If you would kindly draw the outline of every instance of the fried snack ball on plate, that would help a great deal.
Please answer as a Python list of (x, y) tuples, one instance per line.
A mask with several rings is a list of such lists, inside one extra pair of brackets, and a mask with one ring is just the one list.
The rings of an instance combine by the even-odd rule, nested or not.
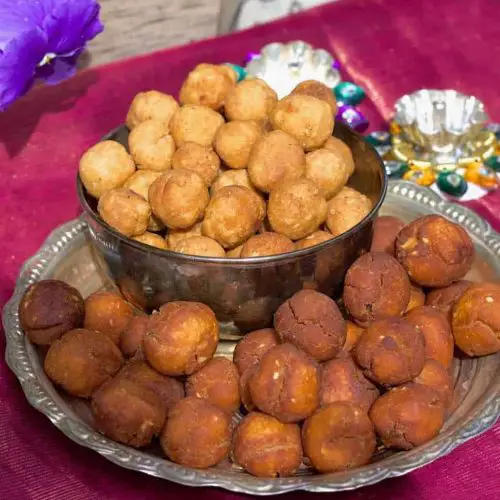
[(348, 165), (349, 175), (352, 175), (355, 170), (355, 164), (352, 153), (348, 145), (341, 140), (336, 137), (330, 136), (326, 141), (322, 147), (331, 151), (335, 153), (342, 158), (344, 163)]
[(304, 453), (310, 460), (313, 466), (320, 472), (325, 473), (338, 471), (357, 467), (367, 464), (370, 460), (376, 448), (376, 439), (373, 425), (366, 412), (356, 405), (345, 401), (338, 401), (319, 409), (305, 421), (302, 431), (302, 440), (304, 448)]
[(402, 318), (391, 318), (373, 323), (363, 334), (356, 344), (354, 351), (354, 357), (357, 363), (363, 370), (365, 376), (378, 383), (385, 386), (397, 385), (410, 381), (419, 375), (422, 370), (425, 359), (425, 344), (424, 337), (414, 325)]
[(233, 356), (233, 360), (241, 376), (247, 369), (248, 369), (258, 364), (263, 355), (269, 350), (279, 344), (278, 341), (275, 330), (271, 328), (266, 328), (264, 329), (256, 330), (245, 335), (236, 345)]
[(98, 204), (98, 213), (105, 222), (120, 233), (127, 237), (142, 235), (147, 229), (152, 213), (149, 203), (141, 196), (129, 189), (125, 188), (116, 188), (105, 192), (100, 198)]
[(112, 292), (100, 291), (92, 294), (85, 299), (85, 307), (84, 328), (104, 334), (110, 338), (115, 344), (119, 344), (121, 334), (127, 327), (131, 321), (134, 315), (133, 307), (119, 295)]
[(250, 395), (253, 402), (260, 410), (273, 416), (284, 422), (298, 422), (312, 414), (319, 404), (320, 377), (318, 364), (306, 354), (288, 342), (272, 348), (264, 354), (253, 376), (249, 382)]
[(187, 396), (192, 396), (208, 400), (209, 402), (218, 406), (227, 412), (233, 413), (240, 407), (239, 379), (239, 375), (236, 366), (228, 359), (221, 357), (214, 357), (203, 367), (198, 371), (187, 378), (186, 383), (186, 392)]
[(372, 203), (370, 199), (361, 193), (349, 187), (345, 186), (333, 198), (329, 200), (327, 207), (326, 225), (333, 236), (338, 236), (348, 231), (362, 221), (370, 212), (372, 208)]
[(429, 306), (423, 305), (411, 310), (406, 316), (406, 320), (416, 326), (425, 339), (425, 354), (426, 358), (433, 359), (442, 364), (445, 368), (449, 368), (453, 360), (454, 346), (454, 341), (449, 322), (443, 314)]
[(428, 293), (426, 297), (426, 304), (432, 307), (445, 315), (450, 323), (451, 325), (453, 308), (459, 299), (472, 283), (471, 281), (465, 280), (459, 280), (445, 287), (432, 289)]
[(500, 310), (498, 306), (500, 302), (500, 285), (493, 283), (480, 283), (469, 286), (453, 308), (452, 328), (455, 344), (465, 353), (470, 356), (482, 356), (496, 353), (500, 351)]
[(233, 120), (245, 121), (254, 120), (260, 122), (265, 122), (277, 102), (277, 94), (267, 83), (260, 79), (256, 78), (241, 80), (227, 95), (225, 101), (225, 115), (228, 121), (235, 121)]
[(385, 252), (393, 256), (395, 252), (395, 241), (398, 234), (405, 225), (405, 223), (399, 218), (392, 216), (379, 216), (374, 220), (373, 227), (373, 237), (370, 252)]
[(23, 295), (19, 307), (19, 318), (21, 327), (31, 342), (37, 345), (49, 345), (68, 331), (81, 327), (83, 323), (85, 308), (83, 298), (78, 290), (62, 281), (56, 280), (44, 280), (31, 284)]
[(120, 337), (119, 347), (123, 355), (128, 358), (134, 357), (137, 353), (142, 353), (142, 342), (147, 330), (148, 316), (145, 315), (141, 316), (136, 316), (132, 318), (121, 334)]
[(421, 287), (411, 284), (410, 295), (410, 299), (407, 307), (405, 312), (408, 312), (417, 307), (424, 305), (426, 300), (426, 296)]
[(217, 112), (207, 107), (196, 105), (183, 105), (174, 115), (170, 124), (170, 131), (178, 149), (186, 142), (193, 142), (206, 147), (211, 147), (217, 132), (224, 122), (224, 118)]
[(52, 343), (47, 353), (44, 363), (44, 370), (48, 377), (57, 385), (61, 387), (68, 393), (74, 396), (85, 398), (89, 398), (97, 388), (118, 372), (123, 363), (123, 358), (117, 346), (106, 336), (99, 333), (83, 329), (76, 329), (68, 332), (61, 338)]
[(90, 195), (98, 199), (107, 191), (123, 186), (127, 180), (135, 171), (135, 165), (131, 156), (122, 145), (117, 142), (110, 140), (106, 140), (98, 143), (87, 150), (80, 159), (79, 166), (79, 176), (85, 188)]
[(132, 130), (141, 123), (148, 120), (155, 120), (163, 122), (168, 126), (175, 112), (179, 109), (179, 105), (175, 99), (171, 96), (155, 90), (140, 92), (133, 99), (126, 118), (127, 127)]
[(334, 357), (339, 353), (345, 341), (346, 335), (346, 324), (336, 303), (328, 296), (313, 290), (306, 289), (296, 293), (278, 308), (274, 317), (274, 327), (280, 340), (284, 342), (288, 342), (301, 349), (309, 355), (319, 361), (325, 361)]
[(202, 231), (204, 235), (214, 239), (225, 248), (233, 248), (245, 242), (249, 237), (255, 233), (266, 214), (266, 208), (263, 199), (252, 190), (242, 186), (227, 186), (216, 191), (213, 195), (207, 207), (202, 225)]
[(326, 231), (318, 230), (303, 238), (295, 242), (295, 249), (300, 250), (314, 246), (320, 244), (333, 238), (332, 234)]
[(302, 463), (302, 449), (300, 429), (297, 424), (284, 423), (273, 417), (262, 413), (254, 412), (243, 418), (235, 431), (233, 440), (232, 453), (234, 460), (248, 472), (254, 476), (274, 478), (292, 476)]
[(202, 219), (207, 205), (209, 201), (209, 195), (208, 188), (201, 176), (196, 173), (189, 170), (181, 169), (175, 169), (165, 173), (152, 184), (149, 191), (149, 200), (154, 214), (170, 229), (182, 229), (189, 228)]
[(361, 327), (350, 321), (346, 321), (346, 339), (342, 348), (338, 356), (349, 356), (351, 352), (366, 329)]
[(241, 121), (237, 120), (225, 124), (220, 127), (216, 135), (214, 142), (214, 148), (226, 166), (233, 169), (242, 169), (247, 167), (252, 149), (257, 140), (262, 134), (262, 130), (258, 123), (254, 121)]
[(285, 236), (274, 232), (263, 232), (265, 233), (258, 234), (251, 237), (244, 243), (241, 252), (240, 257), (244, 258), (249, 257), (254, 257), (267, 256), (290, 252), (294, 251), (295, 248), (293, 242)]
[(180, 103), (184, 105), (188, 104), (201, 105), (216, 110), (220, 109), (223, 105), (227, 94), (234, 87), (235, 81), (228, 72), (223, 70), (221, 66), (209, 64), (199, 64), (189, 73), (180, 90), (179, 99)]
[(138, 242), (154, 247), (165, 250), (169, 249), (167, 243), (165, 239), (157, 234), (149, 232), (145, 232), (144, 234), (137, 236), (133, 237), (132, 239)]
[(192, 142), (185, 142), (174, 154), (172, 160), (172, 169), (185, 169), (195, 172), (201, 176), (207, 186), (210, 186), (216, 179), (219, 173), (220, 165), (220, 159), (212, 148), (203, 146)]
[(122, 187), (129, 189), (133, 191), (144, 198), (145, 200), (149, 201), (149, 189), (152, 183), (162, 175), (162, 172), (151, 170), (137, 170), (125, 183)]
[(441, 363), (432, 359), (427, 359), (422, 370), (422, 371), (418, 377), (414, 379), (414, 382), (420, 384), (427, 386), (435, 390), (440, 396), (444, 405), (445, 409), (448, 409), (451, 405), (453, 401), (453, 395), (454, 387), (453, 380), (448, 371)]
[(271, 193), (268, 204), (268, 217), (273, 230), (288, 237), (293, 240), (299, 240), (318, 230), (319, 226), (324, 223), (326, 217), (327, 205), (325, 198), (322, 196), (317, 186), (311, 180), (304, 178), (294, 180), (289, 180), (281, 183)]
[(194, 397), (186, 397), (178, 402), (171, 410), (165, 426), (161, 435), (160, 442), (163, 450), (169, 459), (183, 466), (204, 469), (215, 465), (228, 456), (230, 449), (232, 428), (230, 415), (222, 409), (206, 400)]
[(439, 215), (426, 215), (415, 220), (400, 231), (396, 240), (396, 257), (405, 268), (413, 282), (422, 286), (437, 287), (444, 287), (465, 276), (471, 267), (474, 259), (474, 249), (472, 241), (466, 230), (460, 226)]
[(262, 191), (268, 193), (277, 187), (283, 181), (300, 179), (305, 171), (306, 163), (304, 151), (297, 140), (289, 134), (279, 130), (275, 130), (262, 135), (256, 142), (251, 152), (248, 164), (248, 173), (252, 184)]
[(414, 448), (431, 440), (438, 434), (444, 422), (444, 406), (439, 394), (434, 390), (422, 384), (409, 383), (391, 389), (375, 401), (370, 410), (369, 415), (377, 433), (385, 447), (406, 450)]
[(335, 116), (337, 112), (337, 105), (336, 101), (335, 96), (332, 90), (323, 83), (316, 80), (307, 80), (300, 83), (292, 90), (291, 94), (298, 94), (311, 96), (324, 101), (330, 106), (331, 110), (332, 116)]
[(166, 241), (169, 249), (173, 249), (179, 242), (185, 239), (195, 236), (202, 236), (202, 224), (203, 223), (199, 222), (188, 228), (185, 229), (169, 230), (166, 236)]
[(332, 114), (330, 105), (326, 102), (310, 95), (292, 94), (280, 100), (274, 108), (270, 116), (271, 123), (274, 129), (281, 130), (295, 137), (306, 151), (311, 151), (322, 146), (332, 134), (334, 127), (334, 119)]
[(223, 247), (215, 240), (206, 236), (194, 236), (180, 240), (172, 249), (173, 251), (191, 255), (207, 257), (225, 257), (225, 252)]
[(383, 252), (375, 253), (369, 252), (358, 258), (351, 266), (347, 272), (344, 283), (343, 300), (348, 313), (352, 316), (358, 325), (365, 327), (377, 320), (392, 317), (399, 316), (405, 312), (410, 298), (410, 282), (405, 271), (395, 258)]
[(240, 169), (238, 170), (231, 170), (223, 171), (211, 186), (211, 194), (212, 196), (219, 190), (224, 187), (229, 186), (241, 186), (246, 187), (256, 192), (257, 192), (255, 188), (252, 184), (249, 177), (247, 169)]
[(143, 340), (143, 350), (146, 358), (153, 368), (163, 374), (172, 376), (189, 375), (202, 368), (212, 357), (216, 350), (219, 338), (219, 325), (213, 312), (209, 307), (201, 303), (191, 302), (175, 301), (163, 305), (158, 312), (150, 316), (147, 328), (147, 332)]

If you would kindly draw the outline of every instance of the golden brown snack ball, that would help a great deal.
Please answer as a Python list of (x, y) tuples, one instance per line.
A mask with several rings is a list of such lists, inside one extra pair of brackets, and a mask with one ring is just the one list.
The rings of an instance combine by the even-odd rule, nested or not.
[(61, 338), (52, 343), (47, 353), (44, 363), (44, 369), (48, 377), (56, 384), (61, 387), (68, 393), (74, 396), (86, 398), (90, 397), (95, 390), (107, 380), (117, 373), (123, 363), (123, 358), (117, 346), (106, 336), (99, 333), (84, 329), (76, 329), (68, 332)]
[(339, 356), (344, 356), (349, 355), (354, 348), (362, 334), (364, 333), (365, 329), (360, 327), (354, 323), (350, 321), (346, 321), (346, 339), (343, 346)]
[(265, 215), (265, 204), (261, 197), (250, 189), (242, 186), (227, 186), (215, 191), (207, 207), (202, 225), (202, 231), (204, 235), (216, 240), (223, 248), (233, 248), (243, 243), (256, 232)]
[(77, 289), (59, 280), (43, 280), (30, 285), (22, 297), (19, 307), (19, 318), (21, 326), (31, 343), (38, 345), (49, 345), (68, 331), (81, 327), (83, 323), (85, 308), (83, 298)]
[(300, 250), (314, 246), (320, 244), (333, 238), (332, 234), (326, 231), (318, 230), (303, 238), (295, 242), (295, 246), (296, 250)]
[(169, 230), (166, 236), (167, 246), (168, 244), (169, 249), (173, 249), (176, 245), (178, 243), (183, 240), (193, 236), (202, 236), (202, 225), (200, 221), (192, 226), (185, 229)]
[(415, 220), (400, 231), (396, 240), (396, 256), (414, 282), (422, 286), (437, 287), (446, 286), (461, 278), (468, 272), (472, 265), (474, 256), (474, 249), (472, 241), (466, 230), (460, 226), (439, 215), (428, 215)]
[(220, 64), (222, 65), (218, 65), (219, 70), (221, 71), (229, 77), (234, 84), (236, 83), (238, 79), (238, 75), (237, 73), (230, 65), (226, 64)]
[(121, 351), (125, 357), (129, 358), (134, 356), (138, 353), (142, 352), (142, 341), (147, 330), (148, 316), (144, 315), (145, 316), (137, 316), (132, 318), (121, 334), (119, 345)]
[(426, 298), (425, 294), (422, 289), (422, 288), (416, 285), (411, 284), (410, 299), (406, 311), (407, 312), (415, 308), (425, 304)]
[(385, 252), (393, 256), (395, 252), (395, 241), (398, 234), (405, 225), (403, 221), (397, 217), (391, 216), (378, 216), (373, 223), (373, 237), (370, 251), (375, 252)]
[(271, 416), (261, 413), (255, 412), (245, 416), (236, 429), (233, 440), (232, 453), (234, 460), (248, 472), (254, 476), (271, 478), (292, 476), (302, 463), (302, 448), (300, 430), (298, 424), (283, 423)]
[(179, 108), (177, 101), (171, 96), (155, 90), (141, 92), (136, 95), (133, 100), (129, 109), (126, 120), (127, 127), (132, 130), (138, 125), (143, 122), (152, 119), (160, 121), (168, 125), (173, 115)]
[(189, 228), (202, 219), (209, 200), (209, 195), (208, 188), (201, 176), (196, 173), (189, 170), (181, 169), (176, 169), (167, 172), (157, 179), (151, 186), (149, 192), (149, 200), (154, 214), (170, 229), (180, 229)]
[(253, 191), (257, 192), (255, 188), (252, 184), (249, 178), (248, 173), (246, 169), (242, 169), (238, 170), (229, 170), (222, 172), (212, 185), (211, 188), (211, 195), (212, 195), (223, 187), (236, 185), (246, 187), (253, 190)]
[(226, 118), (230, 121), (238, 120), (242, 121), (255, 120), (261, 122), (266, 120), (277, 102), (277, 94), (269, 85), (262, 80), (257, 78), (242, 80), (227, 94), (224, 107)]
[(313, 182), (305, 178), (286, 181), (280, 184), (271, 193), (268, 204), (268, 217), (273, 230), (284, 235), (293, 240), (297, 240), (305, 237), (317, 230), (321, 224), (325, 221), (327, 206), (325, 198), (321, 194), (318, 188)]
[(152, 213), (149, 203), (141, 196), (129, 189), (125, 188), (116, 188), (105, 192), (100, 198), (98, 204), (98, 212), (103, 221), (125, 236), (131, 237), (143, 234), (147, 229)]
[(357, 467), (367, 464), (370, 460), (376, 448), (376, 440), (374, 428), (366, 412), (356, 405), (345, 401), (339, 401), (321, 408), (305, 421), (302, 431), (302, 440), (304, 448), (304, 453), (310, 460), (313, 466), (320, 472), (325, 473), (338, 471)]
[(213, 110), (203, 106), (195, 105), (184, 105), (176, 112), (171, 121), (170, 126), (170, 132), (175, 142), (177, 149), (187, 142), (193, 142), (206, 147), (211, 147), (217, 132), (224, 122), (224, 118), (220, 114)]
[(348, 270), (345, 278), (343, 296), (344, 304), (348, 312), (355, 320), (358, 325), (365, 327), (377, 320), (398, 316), (405, 312), (410, 298), (410, 282), (405, 271), (395, 258), (383, 252), (369, 252), (358, 258)]
[(410, 383), (390, 389), (387, 393), (377, 399), (370, 409), (369, 415), (378, 435), (385, 447), (407, 450), (423, 444), (434, 438), (439, 432), (444, 422), (444, 407), (439, 395), (436, 391), (424, 385), (413, 383)]
[(338, 236), (348, 231), (362, 221), (370, 212), (372, 208), (372, 203), (370, 199), (361, 193), (349, 187), (344, 186), (339, 193), (329, 200), (327, 207), (326, 225), (333, 236)]
[(187, 378), (186, 383), (186, 395), (208, 400), (209, 402), (218, 406), (227, 412), (232, 413), (236, 411), (240, 405), (239, 380), (239, 375), (236, 366), (228, 359), (221, 357), (214, 357), (203, 367), (198, 371)]
[(500, 351), (500, 310), (497, 306), (500, 302), (500, 285), (493, 283), (478, 283), (470, 286), (453, 307), (452, 328), (455, 344), (465, 353), (470, 356), (482, 356), (495, 353)]
[(454, 346), (454, 341), (450, 326), (446, 318), (443, 314), (429, 306), (423, 305), (410, 310), (406, 316), (406, 320), (416, 326), (425, 339), (425, 352), (426, 358), (433, 359), (441, 363), (445, 368), (449, 368), (453, 360)]
[(206, 184), (210, 186), (218, 176), (220, 165), (220, 160), (216, 153), (209, 147), (202, 146), (198, 144), (190, 142), (185, 142), (174, 154), (172, 160), (172, 169), (184, 169), (193, 171), (200, 175)]
[(243, 247), (243, 245), (240, 245), (236, 247), (227, 251), (226, 253), (226, 257), (229, 258), (240, 258)]
[(225, 257), (225, 252), (223, 247), (214, 239), (204, 236), (194, 236), (180, 240), (172, 249), (173, 251), (185, 254), (206, 257)]
[(424, 385), (433, 389), (439, 394), (444, 405), (445, 409), (449, 408), (453, 401), (453, 393), (454, 387), (453, 380), (448, 371), (441, 363), (432, 359), (427, 359), (419, 376), (413, 382)]
[(256, 142), (251, 152), (248, 164), (248, 174), (252, 184), (262, 191), (268, 193), (277, 187), (283, 181), (298, 179), (304, 175), (306, 164), (304, 151), (297, 140), (289, 134), (279, 130), (275, 130), (262, 135)]
[(274, 108), (270, 116), (271, 123), (274, 129), (281, 130), (295, 137), (306, 151), (310, 151), (321, 147), (332, 134), (334, 127), (334, 118), (329, 104), (322, 100), (309, 95), (293, 94), (280, 100)]
[(279, 344), (278, 341), (275, 330), (271, 328), (256, 330), (245, 335), (237, 344), (234, 351), (233, 360), (240, 374), (240, 375), (248, 369), (256, 365), (267, 351)]
[(317, 407), (319, 403), (320, 378), (319, 367), (313, 359), (290, 343), (285, 343), (272, 348), (263, 355), (249, 383), (251, 399), (260, 410), (273, 416), (284, 422), (297, 422), (311, 415)]
[(332, 116), (335, 116), (337, 112), (337, 105), (336, 101), (335, 96), (332, 90), (323, 83), (316, 80), (307, 80), (300, 83), (292, 90), (291, 94), (295, 94), (308, 95), (324, 101), (329, 105), (331, 110)]
[(255, 405), (252, 400), (250, 390), (249, 384), (251, 379), (255, 373), (257, 368), (257, 364), (250, 367), (242, 372), (239, 379), (239, 387), (240, 397), (242, 405), (247, 412), (256, 411), (257, 409)]
[(348, 145), (341, 140), (336, 137), (330, 136), (326, 141), (322, 147), (335, 153), (342, 158), (344, 163), (348, 165), (349, 175), (351, 175), (355, 170), (355, 164), (352, 153)]
[(249, 257), (254, 257), (267, 256), (290, 252), (295, 249), (293, 242), (285, 236), (274, 232), (263, 232), (265, 233), (258, 234), (251, 237), (244, 243), (241, 252), (240, 257), (244, 258)]
[(150, 170), (137, 170), (125, 183), (123, 187), (129, 189), (133, 191), (144, 198), (145, 200), (149, 201), (149, 189), (151, 185), (156, 179), (162, 175), (162, 173), (158, 171)]
[(229, 454), (231, 443), (231, 419), (230, 415), (217, 406), (204, 399), (193, 397), (186, 397), (177, 403), (171, 410), (165, 426), (161, 435), (160, 442), (163, 450), (169, 459), (183, 466), (204, 469), (215, 465), (223, 460)]
[(392, 318), (375, 322), (366, 330), (358, 341), (354, 349), (354, 357), (357, 363), (363, 370), (365, 376), (382, 385), (389, 386), (405, 383), (417, 377), (422, 370), (425, 359), (425, 344), (424, 337), (414, 325), (402, 318)]
[(165, 250), (169, 248), (164, 238), (154, 233), (149, 232), (145, 232), (144, 234), (137, 236), (133, 237), (132, 239), (138, 242), (154, 247)]
[(336, 303), (328, 296), (313, 290), (306, 289), (296, 293), (279, 307), (274, 316), (274, 327), (280, 340), (291, 343), (319, 361), (324, 361), (332, 358), (338, 354), (344, 344), (346, 336), (346, 324)]
[(147, 332), (143, 340), (143, 350), (146, 358), (153, 368), (166, 375), (175, 376), (192, 374), (204, 366), (212, 357), (216, 350), (219, 338), (219, 325), (213, 312), (209, 307), (201, 303), (191, 302), (174, 301), (163, 305), (158, 312), (150, 316), (147, 328)]
[(123, 186), (127, 180), (135, 171), (135, 165), (131, 156), (122, 145), (115, 141), (110, 140), (103, 141), (93, 146), (86, 151), (81, 158), (79, 164), (79, 172), (80, 178), (85, 188), (89, 194), (96, 198), (100, 198), (105, 192)]
[(426, 304), (432, 307), (445, 315), (451, 324), (453, 308), (455, 304), (472, 283), (471, 281), (465, 280), (459, 280), (445, 287), (432, 289), (427, 293), (426, 300)]
[(180, 90), (179, 98), (180, 104), (192, 104), (204, 106), (216, 110), (220, 109), (223, 105), (226, 96), (233, 87), (235, 82), (231, 76), (219, 66), (210, 64), (199, 64), (188, 75)]

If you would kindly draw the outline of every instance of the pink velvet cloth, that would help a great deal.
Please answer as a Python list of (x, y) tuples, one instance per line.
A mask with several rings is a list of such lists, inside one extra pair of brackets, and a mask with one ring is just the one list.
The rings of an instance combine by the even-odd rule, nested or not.
[[(273, 41), (304, 40), (331, 51), (342, 63), (344, 79), (351, 79), (365, 88), (370, 99), (362, 106), (376, 130), (390, 116), (394, 101), (402, 94), (424, 87), (454, 88), (482, 97), (492, 118), (500, 122), (500, 99), (498, 95), (500, 48), (500, 3), (496, 0), (407, 0), (403, 2), (384, 0), (342, 0), (336, 3), (244, 32), (131, 59), (88, 71), (58, 87), (36, 89), (0, 117), (0, 255), (2, 262), (0, 281), (0, 306), (10, 297), (20, 265), (35, 252), (52, 229), (80, 213), (74, 185), (78, 159), (84, 150), (123, 120), (130, 100), (139, 91), (153, 88), (176, 94), (187, 71), (199, 62), (241, 62), (247, 53)], [(238, 495), (215, 489), (195, 490), (122, 469), (91, 451), (76, 445), (54, 428), (47, 419), (29, 406), (16, 379), (1, 360), (0, 368), (0, 497), (12, 500), (38, 499), (109, 500), (182, 498), (233, 499)], [(336, 495), (340, 499), (446, 499), (463, 500), (500, 498), (500, 430), (498, 426), (429, 466), (402, 477), (360, 490)], [(469, 204), (498, 229), (500, 225), (500, 194), (496, 193)], [(312, 494), (296, 493), (288, 498), (310, 498)], [(2, 334), (0, 350), (4, 351), (4, 338)]]

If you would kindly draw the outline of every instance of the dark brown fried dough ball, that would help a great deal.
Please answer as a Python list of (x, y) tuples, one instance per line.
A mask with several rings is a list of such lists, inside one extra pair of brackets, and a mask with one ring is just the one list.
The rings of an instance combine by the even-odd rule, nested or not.
[(243, 245), (240, 257), (244, 258), (247, 257), (254, 257), (267, 256), (290, 252), (292, 252), (295, 248), (293, 242), (285, 236), (274, 232), (264, 232), (250, 237)]
[(349, 355), (366, 329), (360, 327), (354, 323), (350, 321), (346, 321), (346, 339), (342, 348), (338, 356), (344, 356)]
[(306, 421), (302, 430), (302, 439), (305, 455), (310, 459), (313, 466), (322, 473), (333, 472), (361, 466), (369, 462), (376, 448), (376, 440), (374, 428), (366, 412), (354, 404), (344, 401), (339, 401), (319, 409), (310, 417)]
[(396, 259), (385, 253), (370, 253), (360, 256), (348, 270), (345, 278), (343, 295), (344, 305), (349, 313), (359, 325), (365, 327), (378, 320), (401, 315), (406, 310), (410, 297), (410, 282), (405, 271)]
[(195, 236), (202, 236), (202, 223), (200, 222), (188, 228), (185, 229), (169, 230), (166, 236), (166, 241), (169, 249), (173, 249), (179, 242), (185, 239)]
[(268, 216), (271, 226), (275, 231), (288, 237), (293, 240), (297, 240), (307, 236), (318, 229), (321, 224), (325, 221), (327, 208), (326, 201), (315, 184), (311, 180), (304, 178), (296, 180), (291, 180), (283, 182), (276, 187), (272, 192), (269, 198), (268, 207)]
[(377, 399), (370, 410), (369, 415), (377, 433), (386, 447), (407, 450), (423, 444), (434, 438), (439, 432), (444, 422), (444, 407), (439, 395), (436, 391), (424, 385), (412, 383), (390, 389), (387, 393)]
[(171, 96), (155, 90), (145, 92), (139, 92), (134, 98), (129, 109), (126, 120), (127, 127), (132, 130), (142, 122), (153, 119), (163, 122), (168, 126), (173, 115), (179, 108), (177, 101)]
[(62, 387), (65, 391), (74, 396), (86, 398), (90, 397), (95, 390), (116, 373), (122, 366), (123, 358), (119, 350), (111, 340), (102, 334), (83, 329), (76, 329), (68, 332), (50, 346), (44, 364), (44, 369), (48, 377), (56, 384)]
[(225, 252), (222, 246), (214, 239), (204, 236), (193, 236), (179, 241), (172, 249), (173, 251), (191, 255), (209, 257), (225, 257)]
[(192, 396), (204, 399), (230, 413), (236, 412), (240, 405), (239, 380), (239, 375), (236, 366), (228, 359), (221, 357), (215, 357), (197, 372), (189, 376), (186, 382), (186, 392), (187, 396)]
[(439, 394), (444, 405), (445, 409), (449, 408), (453, 401), (453, 393), (454, 387), (453, 380), (448, 371), (441, 363), (432, 359), (427, 359), (419, 376), (413, 382), (424, 385), (433, 389)]
[(168, 245), (164, 238), (157, 234), (149, 232), (145, 232), (144, 234), (138, 236), (132, 237), (133, 240), (156, 248), (164, 250), (168, 249)]
[(319, 361), (324, 361), (335, 357), (340, 351), (345, 342), (346, 334), (346, 324), (336, 303), (329, 297), (313, 290), (301, 290), (281, 305), (276, 312), (274, 318), (274, 327), (281, 341), (291, 343)]
[(393, 256), (395, 252), (395, 241), (398, 234), (405, 225), (405, 223), (399, 218), (392, 216), (378, 216), (373, 223), (373, 237), (370, 252), (385, 252)]
[(416, 326), (423, 336), (425, 341), (425, 354), (426, 358), (433, 359), (439, 362), (446, 368), (450, 367), (453, 359), (454, 347), (454, 341), (450, 326), (446, 318), (443, 314), (429, 306), (422, 305), (411, 310), (406, 316), (406, 320)]
[(240, 374), (241, 375), (248, 369), (256, 365), (267, 351), (279, 344), (278, 343), (275, 330), (271, 328), (265, 328), (267, 329), (256, 330), (245, 335), (237, 344), (234, 351), (233, 360)]
[(432, 307), (445, 315), (451, 324), (453, 308), (459, 299), (472, 283), (471, 281), (465, 280), (460, 280), (445, 287), (434, 289), (428, 292), (426, 299), (426, 304)]
[(232, 453), (235, 461), (251, 474), (258, 477), (267, 477), (271, 478), (291, 476), (296, 472), (302, 462), (302, 448), (299, 425), (283, 423), (269, 415), (255, 412), (248, 415), (241, 421), (234, 434)]
[(336, 101), (335, 96), (331, 89), (321, 82), (314, 80), (307, 80), (300, 83), (292, 90), (291, 94), (295, 94), (308, 95), (324, 101), (330, 106), (333, 117), (337, 112), (337, 105)]
[(172, 168), (189, 170), (195, 172), (201, 176), (207, 186), (210, 186), (218, 176), (220, 167), (220, 160), (216, 153), (209, 147), (202, 146), (192, 142), (185, 142), (174, 154), (172, 160)]
[(174, 301), (166, 304), (150, 317), (147, 328), (147, 332), (143, 340), (143, 351), (148, 362), (159, 372), (170, 376), (190, 375), (205, 365), (212, 357), (215, 352), (219, 338), (219, 325), (213, 312), (209, 307), (201, 303), (191, 302)]
[(321, 147), (332, 134), (334, 127), (334, 118), (328, 103), (311, 95), (292, 94), (280, 100), (274, 108), (270, 116), (271, 123), (274, 129), (281, 130), (295, 137), (306, 151), (310, 151)]
[(349, 166), (350, 176), (355, 171), (355, 165), (352, 153), (348, 145), (336, 137), (330, 136), (326, 141), (323, 146), (326, 149), (332, 151), (342, 158), (345, 163)]
[(326, 231), (318, 230), (303, 238), (295, 242), (295, 246), (296, 250), (300, 250), (314, 246), (329, 240), (333, 238), (332, 234)]
[(460, 226), (438, 215), (428, 215), (415, 220), (400, 231), (396, 240), (396, 256), (414, 282), (422, 286), (441, 287), (446, 286), (463, 277), (469, 270), (472, 264), (474, 256), (474, 249), (472, 241), (466, 230)]
[(115, 344), (119, 344), (121, 334), (127, 327), (131, 321), (134, 314), (132, 306), (120, 296), (111, 292), (101, 291), (103, 292), (97, 292), (89, 296), (85, 301), (85, 311), (84, 328), (94, 331), (102, 333), (109, 337)]
[(252, 184), (249, 177), (246, 169), (241, 169), (237, 170), (230, 170), (222, 172), (212, 185), (211, 188), (211, 194), (212, 196), (219, 190), (224, 187), (229, 186), (241, 186), (246, 187), (256, 192), (257, 192), (255, 188)]
[(29, 286), (22, 298), (19, 307), (19, 318), (21, 326), (31, 343), (38, 345), (49, 345), (64, 334), (69, 331), (82, 326), (85, 309), (83, 298), (77, 289), (59, 280), (43, 280)]
[(415, 308), (425, 304), (426, 296), (422, 289), (418, 286), (411, 284), (410, 299), (406, 311), (407, 312)]
[(419, 375), (423, 367), (425, 359), (425, 346), (424, 337), (414, 325), (402, 318), (392, 318), (375, 322), (366, 330), (357, 343), (353, 353), (358, 364), (363, 370), (365, 375), (372, 380), (386, 386), (401, 384), (411, 380)]
[(454, 306), (452, 320), (452, 329), (456, 345), (465, 353), (470, 356), (482, 356), (492, 354), (500, 351), (500, 310), (498, 306), (500, 302), (500, 285), (493, 283), (478, 283), (470, 286), (464, 293)]
[(202, 219), (207, 205), (209, 201), (209, 195), (208, 188), (201, 176), (192, 171), (183, 169), (176, 169), (167, 172), (157, 179), (151, 186), (149, 192), (149, 200), (154, 214), (170, 229), (182, 229), (189, 228)]
[(320, 382), (319, 367), (314, 360), (291, 344), (285, 343), (272, 348), (264, 354), (253, 376), (249, 382), (250, 393), (252, 401), (260, 410), (273, 416), (284, 422), (297, 422), (312, 414), (319, 404), (319, 394)]
[(250, 390), (249, 383), (251, 379), (255, 373), (257, 369), (258, 363), (243, 371), (240, 376), (239, 381), (239, 389), (241, 402), (243, 406), (247, 412), (255, 411), (257, 409), (255, 405), (252, 400)]
[(119, 346), (121, 351), (125, 357), (134, 357), (137, 353), (142, 352), (142, 341), (147, 330), (148, 316), (137, 316), (132, 318), (121, 334)]
[(305, 155), (303, 150), (299, 143), (295, 138), (288, 134), (279, 130), (275, 130), (265, 134), (257, 140), (251, 152), (248, 164), (248, 173), (252, 184), (262, 191), (268, 193), (277, 187), (283, 181), (298, 179), (304, 175), (306, 164)]
[(177, 403), (171, 410), (160, 439), (161, 446), (166, 455), (174, 462), (184, 466), (204, 469), (215, 465), (223, 460), (229, 454), (231, 443), (231, 417), (224, 410), (204, 399), (193, 397), (186, 397)]

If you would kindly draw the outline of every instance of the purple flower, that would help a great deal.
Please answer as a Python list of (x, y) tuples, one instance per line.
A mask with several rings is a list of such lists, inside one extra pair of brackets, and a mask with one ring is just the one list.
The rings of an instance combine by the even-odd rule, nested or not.
[(100, 7), (96, 0), (0, 0), (0, 111), (4, 110), (17, 99), (26, 93), (38, 78), (49, 84), (55, 84), (75, 74), (76, 62), (86, 43), (104, 30), (99, 18)]

